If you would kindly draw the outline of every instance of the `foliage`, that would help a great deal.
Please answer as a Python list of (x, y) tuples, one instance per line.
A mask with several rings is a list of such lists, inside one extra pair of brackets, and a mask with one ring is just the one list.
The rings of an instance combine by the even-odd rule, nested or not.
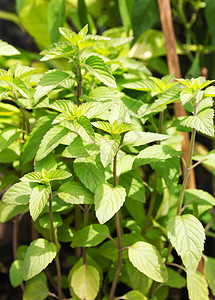
[[(76, 25), (80, 32), (72, 31), (66, 23), (65, 1), (50, 1), (42, 12), (48, 11), (48, 18), (45, 12), (37, 23), (35, 10), (40, 11), (43, 1), (17, 1), (17, 7), (22, 26), (26, 27), (42, 50), (40, 65), (42, 69), (16, 64), (0, 70), (0, 131), (0, 162), (4, 176), (0, 188), (5, 189), (0, 206), (0, 223), (12, 220), (19, 222), (23, 214), (27, 215), (40, 236), (27, 247), (15, 249), (16, 255), (10, 269), (11, 286), (25, 285), (23, 299), (44, 299), (48, 296), (62, 300), (64, 296), (60, 287), (64, 287), (61, 274), (62, 262), (66, 242), (71, 245), (67, 266), (65, 293), (73, 299), (114, 299), (165, 299), (171, 287), (180, 289), (187, 285), (190, 300), (208, 299), (208, 285), (214, 294), (214, 259), (205, 256), (205, 277), (196, 270), (203, 254), (206, 234), (210, 232), (210, 226), (202, 227), (215, 201), (213, 196), (202, 190), (185, 190), (190, 169), (196, 167), (192, 163), (192, 158), (198, 163), (205, 162), (214, 172), (213, 151), (206, 155), (194, 155), (194, 148), (196, 132), (205, 136), (214, 137), (213, 108), (214, 88), (211, 81), (202, 77), (173, 81), (174, 76), (170, 75), (159, 78), (154, 77), (143, 62), (122, 56), (123, 48), (129, 47), (131, 31), (134, 30), (134, 44), (130, 53), (134, 53), (140, 44), (148, 39), (148, 30), (139, 36), (139, 31), (150, 29), (159, 19), (157, 14), (147, 14), (155, 8), (157, 1), (119, 1), (119, 11), (125, 28), (121, 36), (105, 33), (101, 36), (96, 35), (91, 14), (84, 15), (82, 10), (90, 9), (95, 16), (104, 4), (86, 6), (85, 1), (78, 1)], [(190, 153), (185, 175), (181, 182), (181, 146), (178, 137), (180, 130), (192, 130)], [(187, 116), (183, 119), (172, 117), (167, 108), (177, 101), (181, 101), (187, 111)], [(46, 271), (55, 259), (57, 278), (57, 289), (54, 293), (47, 282)], [(19, 55), (17, 50), (3, 42), (1, 55), (5, 55), (5, 49), (12, 55)], [(138, 25), (140, 12), (148, 15), (140, 30)], [(128, 293), (115, 288), (120, 282)], [(184, 270), (183, 276), (174, 271), (175, 267)], [(129, 13), (132, 6), (134, 10), (135, 21)], [(178, 264), (176, 255), (180, 256), (182, 263)], [(59, 31), (54, 26), (57, 19)], [(70, 9), (74, 1), (68, 1)], [(35, 22), (29, 19), (33, 13)], [(6, 180), (9, 173), (15, 175)], [(48, 31), (43, 30), (46, 22)], [(177, 254), (171, 254), (173, 247)]]

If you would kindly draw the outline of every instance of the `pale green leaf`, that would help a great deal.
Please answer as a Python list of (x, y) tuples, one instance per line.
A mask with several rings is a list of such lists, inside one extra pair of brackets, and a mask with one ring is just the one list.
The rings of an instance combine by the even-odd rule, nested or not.
[(101, 138), (100, 147), (100, 155), (101, 161), (104, 167), (105, 167), (112, 162), (113, 162), (114, 157), (119, 146), (119, 142), (121, 141), (113, 139), (111, 136), (106, 135)]
[(189, 274), (191, 273), (187, 272), (187, 285), (189, 297), (190, 300), (209, 300), (209, 293), (207, 284), (206, 280), (202, 274), (197, 271), (193, 274)]
[(51, 192), (51, 187), (49, 186), (39, 185), (35, 187), (34, 187), (32, 192), (30, 196), (29, 208), (31, 217), (32, 217), (33, 221), (35, 221), (38, 217), (42, 211), (45, 205), (48, 200), (50, 192)]
[(197, 218), (189, 214), (179, 216), (174, 216), (170, 218), (167, 224), (167, 232), (171, 243), (181, 257), (182, 260), (186, 268), (189, 272), (193, 274), (196, 270), (198, 266), (200, 260), (202, 256), (203, 246), (204, 248), (205, 234), (204, 229), (201, 223)]
[(154, 82), (152, 80), (148, 79), (144, 79), (134, 78), (136, 79), (131, 79), (130, 82), (126, 83), (122, 83), (121, 86), (124, 88), (128, 89), (132, 89), (142, 91), (150, 91), (152, 90), (154, 86)]
[(167, 145), (155, 145), (147, 147), (143, 151), (142, 149), (136, 157), (136, 158), (134, 162), (134, 167), (141, 166), (139, 165), (149, 164), (155, 162), (159, 162), (161, 161), (170, 159), (174, 157), (178, 157), (178, 156), (183, 153), (174, 149)]
[(188, 102), (194, 97), (194, 93), (192, 89), (193, 88), (186, 87), (188, 88), (184, 88), (180, 95), (180, 99), (183, 105), (184, 105)]
[(11, 285), (14, 287), (16, 287), (20, 285), (23, 281), (23, 271), (22, 273), (23, 261), (21, 260), (14, 260), (12, 264), (11, 265), (9, 273)]
[(204, 273), (207, 281), (211, 290), (213, 295), (215, 296), (215, 258), (209, 257), (208, 257), (204, 255)]
[(215, 87), (213, 86), (209, 87), (204, 90), (204, 96), (207, 97), (215, 97)]
[(58, 192), (58, 196), (64, 201), (68, 203), (75, 204), (91, 204), (94, 202), (93, 195), (84, 185), (79, 182), (71, 181), (72, 182), (67, 182), (61, 185)]
[(1, 40), (0, 41), (0, 55), (8, 56), (17, 55), (21, 53), (16, 49), (16, 48), (11, 45), (8, 44), (8, 43)]
[(115, 80), (109, 68), (101, 58), (97, 56), (93, 55), (87, 58), (85, 62), (85, 66), (89, 72), (93, 74), (95, 77), (106, 85), (110, 87), (112, 87), (117, 88)]
[(132, 290), (134, 291), (131, 291), (122, 296), (122, 299), (133, 300), (147, 300), (147, 297), (143, 295), (140, 291), (136, 290)]
[(74, 120), (74, 126), (75, 130), (82, 138), (84, 140), (90, 143), (95, 141), (95, 137), (94, 132), (92, 128), (91, 124), (88, 118), (84, 116), (80, 116), (79, 118)]
[(50, 128), (54, 117), (53, 115), (48, 115), (50, 116), (45, 116), (40, 118), (37, 122), (30, 134), (28, 139), (26, 141), (22, 149), (21, 156), (21, 160), (22, 164), (26, 163), (30, 161), (34, 158), (39, 147), (41, 141), (43, 137)]
[(24, 81), (19, 78), (14, 78), (13, 77), (12, 82), (16, 90), (20, 93), (22, 97), (26, 98), (30, 98), (30, 91), (28, 87), (27, 86)]
[(94, 300), (96, 297), (99, 291), (100, 279), (99, 273), (96, 268), (91, 265), (85, 264), (74, 271), (71, 278), (71, 285), (76, 295), (81, 299), (90, 300)]
[(103, 224), (113, 217), (122, 206), (125, 200), (126, 195), (126, 191), (125, 190), (122, 186), (118, 186), (114, 187), (109, 184), (105, 183), (98, 186), (95, 192), (95, 209), (97, 218), (100, 224)]
[(40, 273), (43, 270), (51, 263), (57, 254), (57, 250), (56, 245), (42, 238), (41, 238), (38, 239), (33, 241), (28, 248), (23, 262), (23, 276), (24, 280), (28, 280)]
[(0, 151), (4, 150), (6, 148), (16, 140), (17, 140), (20, 135), (21, 131), (20, 129), (12, 128), (8, 128), (1, 131), (0, 136)]
[(105, 121), (98, 121), (96, 122), (92, 122), (92, 125), (97, 128), (101, 129), (106, 132), (111, 133), (112, 129), (112, 126), (109, 122)]
[(120, 92), (117, 90), (113, 88), (102, 86), (100, 86), (90, 91), (89, 96), (90, 97), (96, 101), (100, 101), (113, 100), (119, 100), (120, 98)]
[(187, 126), (185, 127), (193, 128), (200, 132), (209, 136), (214, 136), (214, 128), (213, 119), (214, 113), (213, 109), (207, 109), (202, 111), (196, 116), (191, 116), (185, 117), (181, 123), (182, 126)]
[(202, 164), (203, 163), (204, 164), (212, 167), (215, 168), (215, 150), (213, 150), (209, 152), (205, 155), (199, 155), (193, 156), (193, 160), (197, 161), (201, 161), (203, 160)]
[[(119, 184), (123, 186), (126, 190), (127, 196), (128, 197), (133, 200), (135, 200), (144, 203), (146, 199), (145, 196), (145, 189), (141, 178), (134, 170), (134, 174), (133, 172), (129, 172), (125, 174), (120, 175)], [(131, 205), (134, 207), (134, 204)], [(135, 214), (138, 215), (138, 214), (139, 213)]]
[(45, 95), (56, 87), (60, 84), (65, 80), (69, 78), (70, 76), (69, 74), (63, 71), (59, 70), (55, 69), (57, 70), (52, 70), (46, 73), (40, 80), (37, 87), (34, 96), (34, 100), (35, 98), (34, 104), (35, 104)]
[(158, 141), (167, 139), (168, 137), (168, 135), (153, 133), (137, 131), (131, 131), (126, 133), (123, 140), (123, 144), (126, 144), (124, 145), (130, 144), (134, 146), (138, 146), (150, 143), (154, 141)]
[(41, 173), (39, 172), (32, 172), (28, 173), (19, 179), (22, 181), (25, 182), (40, 182), (43, 178)]
[(51, 59), (56, 59), (62, 57), (67, 57), (69, 58), (75, 51), (74, 46), (67, 42), (57, 42), (59, 43), (55, 43), (48, 47), (39, 54), (44, 55), (44, 57), (40, 60), (43, 61), (47, 61)]
[(205, 191), (198, 189), (188, 189), (186, 190), (185, 191), (185, 201), (187, 202), (191, 202), (189, 201), (202, 205), (208, 205), (215, 206), (215, 199), (212, 195)]
[(10, 187), (4, 194), (2, 200), (5, 203), (15, 205), (24, 205), (28, 204), (30, 197), (30, 193), (31, 195), (32, 191), (36, 184), (28, 182), (19, 182)]
[(162, 259), (162, 258), (156, 248), (150, 244), (145, 242), (136, 242), (135, 244), (129, 247), (128, 252), (129, 259), (131, 262), (138, 270), (154, 280), (160, 282), (165, 282), (168, 280), (168, 276), (167, 269)]
[(125, 121), (126, 113), (126, 109), (124, 104), (122, 103), (114, 103), (111, 107), (111, 109), (108, 120), (112, 125), (116, 120), (118, 124), (123, 123)]
[(99, 245), (102, 242), (108, 237), (110, 236), (110, 233), (108, 227), (105, 225), (96, 224), (92, 224), (90, 225), (85, 227), (77, 233), (73, 239), (71, 246), (72, 247), (90, 247)]
[(105, 180), (105, 171), (103, 166), (100, 161), (99, 156), (95, 156), (97, 157), (76, 158), (73, 165), (75, 173), (83, 184), (92, 192), (94, 193), (98, 185), (104, 182)]
[(96, 154), (99, 152), (99, 146), (94, 143), (85, 143), (79, 136), (77, 137), (76, 137), (70, 145), (63, 151), (62, 156), (68, 157), (68, 158), (87, 157)]
[(48, 172), (48, 177), (50, 181), (55, 180), (63, 180), (72, 176), (72, 174), (64, 170), (52, 170)]
[(28, 206), (26, 205), (13, 205), (4, 203), (0, 201), (0, 223), (4, 223), (11, 219), (15, 216), (22, 213), (26, 210), (27, 211)]
[(47, 131), (45, 135), (44, 135), (38, 150), (35, 159), (37, 161), (42, 159), (46, 156), (56, 148), (70, 131), (66, 128), (61, 126), (55, 126), (48, 131)]
[(35, 171), (37, 172), (41, 172), (43, 168), (47, 170), (47, 171), (56, 170), (57, 168), (57, 163), (54, 156), (50, 152), (50, 154), (46, 156), (46, 157), (41, 160), (37, 162), (35, 162), (34, 167)]

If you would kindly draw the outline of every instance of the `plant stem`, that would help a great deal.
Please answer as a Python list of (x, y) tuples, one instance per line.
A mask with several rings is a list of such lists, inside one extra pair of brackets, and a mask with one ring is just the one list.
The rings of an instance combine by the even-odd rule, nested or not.
[(181, 210), (184, 196), (185, 190), (186, 188), (189, 175), (190, 169), (192, 162), (192, 155), (193, 157), (195, 143), (196, 129), (192, 129), (192, 133), (190, 145), (190, 149), (188, 162), (184, 178), (182, 185), (180, 194), (178, 204), (177, 211), (177, 215), (179, 215), (181, 214)]
[[(85, 228), (88, 224), (88, 220), (89, 210), (88, 205), (85, 204), (84, 220), (84, 226)], [(87, 264), (86, 255), (86, 247), (83, 247), (82, 251), (84, 252), (82, 252), (83, 258), (83, 264)]]
[(157, 188), (158, 173), (155, 170), (154, 183), (153, 191), (150, 203), (149, 208), (146, 219), (144, 226), (142, 230), (142, 235), (144, 235), (145, 234), (148, 227), (151, 221), (151, 219), (153, 212), (156, 198), (157, 192), (156, 188)]
[(27, 126), (28, 135), (31, 131), (31, 129), (29, 120), (25, 109), (20, 106), (19, 107), (23, 115), (25, 122)]
[(78, 107), (80, 104), (80, 99), (82, 96), (82, 80), (81, 69), (79, 59), (78, 60), (77, 68), (78, 84), (77, 99)]
[[(119, 275), (121, 270), (122, 264), (122, 235), (120, 221), (120, 209), (116, 214), (115, 218), (117, 235), (118, 239), (118, 263), (115, 275), (112, 284), (109, 296), (109, 300), (113, 300), (118, 280)], [(114, 183), (114, 187), (118, 185), (119, 178), (117, 176), (117, 169), (116, 171), (117, 163), (117, 152), (115, 155), (114, 159), (113, 172)]]
[[(57, 282), (58, 293), (58, 299), (60, 300), (64, 299), (62, 298), (61, 281), (61, 269), (59, 259), (58, 252), (55, 258), (55, 262), (57, 271), (58, 283)], [(50, 193), (49, 202), (49, 211), (50, 221), (51, 231), (52, 241), (56, 246), (57, 247), (56, 241), (54, 228), (53, 223), (52, 205), (52, 193)]]
[[(75, 211), (75, 228), (77, 232), (80, 230), (81, 226), (81, 210), (79, 206), (77, 205), (76, 204)], [(76, 255), (78, 259), (81, 257), (81, 247), (76, 247), (75, 252), (76, 250)]]

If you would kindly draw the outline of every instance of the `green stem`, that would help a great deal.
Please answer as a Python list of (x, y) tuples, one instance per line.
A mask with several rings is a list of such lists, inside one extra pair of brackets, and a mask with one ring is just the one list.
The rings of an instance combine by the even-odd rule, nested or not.
[[(84, 219), (84, 226), (85, 228), (88, 224), (88, 220), (89, 210), (88, 205), (85, 204)], [(87, 264), (86, 253), (86, 247), (83, 247), (82, 251), (83, 259), (83, 264)]]
[(77, 69), (78, 83), (77, 99), (78, 107), (80, 104), (80, 99), (82, 96), (82, 77), (80, 63), (78, 59)]
[[(58, 292), (58, 299), (60, 300), (64, 299), (62, 298), (61, 281), (61, 269), (59, 259), (58, 252), (55, 258), (55, 262), (57, 271), (58, 282), (57, 286)], [(53, 196), (52, 198), (52, 193), (50, 193), (49, 202), (49, 212), (50, 220), (51, 232), (52, 242), (57, 246), (55, 235), (54, 227), (53, 222), (52, 206), (52, 202)]]
[[(119, 276), (122, 266), (122, 235), (120, 221), (120, 209), (116, 214), (115, 218), (117, 235), (118, 239), (118, 263), (115, 275), (112, 284), (109, 296), (109, 300), (113, 300), (117, 284)], [(117, 169), (116, 171), (117, 165), (117, 152), (115, 155), (114, 159), (113, 172), (114, 183), (114, 187), (118, 185), (119, 177), (117, 177)]]
[(157, 186), (158, 174), (155, 170), (154, 180), (154, 184), (153, 191), (150, 203), (149, 208), (146, 219), (144, 226), (142, 230), (142, 235), (145, 235), (147, 228), (148, 228), (151, 221), (152, 216), (154, 209), (156, 198), (157, 192), (157, 188), (156, 190)]

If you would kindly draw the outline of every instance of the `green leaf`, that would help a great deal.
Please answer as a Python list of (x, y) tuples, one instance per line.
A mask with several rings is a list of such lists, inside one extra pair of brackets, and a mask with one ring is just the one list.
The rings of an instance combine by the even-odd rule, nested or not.
[(104, 183), (105, 184), (100, 184), (97, 188), (95, 192), (95, 206), (96, 216), (100, 224), (103, 224), (113, 217), (122, 206), (125, 200), (126, 194), (126, 193), (125, 189), (121, 186), (112, 187), (110, 184)]
[(215, 198), (210, 194), (209, 193), (199, 189), (188, 189), (186, 190), (185, 191), (185, 199), (186, 203), (191, 201), (198, 204), (204, 205), (208, 205), (215, 206)]
[(68, 203), (75, 204), (91, 204), (94, 202), (93, 195), (84, 185), (79, 182), (71, 181), (72, 182), (67, 182), (61, 185), (58, 192), (58, 196), (64, 201)]
[(18, 205), (20, 206), (14, 205), (3, 203), (0, 200), (0, 223), (4, 223), (11, 219), (15, 216), (19, 214), (24, 212), (26, 210), (27, 212), (27, 205)]
[(112, 126), (109, 122), (105, 121), (98, 121), (96, 122), (92, 122), (92, 125), (97, 128), (101, 129), (106, 132), (111, 133), (112, 129)]
[(100, 278), (99, 273), (96, 268), (90, 265), (86, 264), (85, 264), (74, 271), (71, 278), (71, 285), (76, 295), (81, 299), (90, 300), (94, 300), (96, 297), (99, 291)]
[(167, 230), (168, 236), (173, 246), (181, 257), (182, 260), (186, 268), (189, 272), (193, 274), (196, 270), (198, 266), (199, 262), (201, 258), (204, 245), (205, 235), (204, 229), (200, 221), (192, 215), (187, 214), (180, 216), (174, 216), (170, 218), (167, 224)]
[[(49, 229), (49, 230), (51, 229), (50, 220), (50, 215), (48, 214), (43, 214), (39, 219), (39, 223), (42, 228)], [(53, 227), (56, 228), (60, 226), (62, 226), (63, 222), (63, 221), (60, 214), (56, 213), (53, 213)]]
[(55, 170), (57, 169), (57, 163), (53, 155), (50, 152), (50, 154), (41, 160), (37, 162), (35, 162), (34, 167), (34, 168), (36, 172), (41, 172), (43, 168), (48, 171)]
[(30, 196), (34, 187), (36, 186), (36, 184), (28, 182), (19, 182), (10, 187), (4, 194), (2, 200), (5, 203), (13, 205), (25, 205), (29, 203)]
[(64, 170), (52, 170), (48, 172), (48, 175), (49, 181), (56, 180), (63, 180), (72, 176), (72, 174)]
[(110, 233), (108, 227), (105, 225), (96, 224), (92, 224), (90, 225), (85, 227), (76, 234), (72, 242), (71, 247), (91, 247), (96, 246), (103, 242), (106, 238), (110, 236)]
[(212, 167), (215, 168), (215, 150), (213, 150), (209, 152), (205, 155), (199, 155), (193, 156), (193, 160), (198, 161), (204, 160), (203, 163), (204, 164)]
[(128, 197), (133, 200), (140, 201), (138, 202), (144, 203), (146, 198), (145, 197), (145, 189), (142, 180), (143, 179), (136, 174), (137, 173), (130, 172), (129, 173), (121, 175), (119, 180), (119, 184), (123, 186), (126, 190), (127, 196)]
[(41, 173), (39, 172), (30, 172), (28, 173), (19, 179), (22, 181), (25, 182), (40, 182), (43, 178)]
[(61, 242), (71, 242), (73, 240), (74, 236), (74, 229), (68, 225), (64, 224), (62, 226), (58, 227), (57, 233), (58, 239)]
[(68, 133), (70, 132), (69, 129), (66, 128), (61, 126), (55, 126), (48, 131), (47, 131), (45, 135), (44, 135), (38, 150), (35, 159), (37, 161), (42, 159), (46, 156), (60, 144)]
[(51, 43), (48, 31), (47, 16), (47, 11), (49, 2), (45, 2), (41, 0), (26, 0), (22, 7), (22, 8), (19, 13), (19, 17), (22, 24), (22, 25), (26, 30), (34, 39), (36, 43), (40, 49), (44, 49), (46, 47), (51, 44)]
[(45, 281), (39, 278), (36, 277), (27, 282), (24, 293), (23, 294), (23, 300), (44, 300), (48, 297), (49, 293), (49, 291), (47, 285)]
[(134, 300), (147, 300), (147, 297), (143, 295), (140, 291), (136, 290), (132, 290), (134, 291), (131, 291), (122, 296), (123, 298), (121, 299)]
[(74, 46), (67, 42), (57, 42), (59, 43), (55, 43), (48, 47), (39, 54), (44, 55), (44, 57), (40, 60), (43, 61), (47, 61), (51, 59), (55, 59), (63, 57), (69, 58), (75, 51)]
[(176, 157), (177, 157), (183, 153), (174, 149), (167, 145), (152, 145), (154, 146), (150, 146), (139, 152), (139, 153), (136, 157), (135, 161), (134, 162), (134, 167), (141, 166), (139, 165), (149, 164), (155, 162), (159, 162), (170, 159)]
[(110, 136), (106, 135), (107, 136), (102, 136), (100, 144), (100, 155), (101, 161), (104, 167), (105, 167), (111, 163), (112, 163), (117, 150), (118, 149), (120, 140), (116, 140), (114, 139)]
[(25, 281), (30, 279), (38, 274), (48, 266), (53, 260), (56, 257), (57, 253), (57, 249), (55, 245), (53, 243), (41, 238), (38, 239), (33, 241), (28, 248), (23, 263), (23, 277)]
[(90, 143), (95, 141), (95, 137), (94, 132), (92, 128), (91, 124), (88, 118), (84, 116), (80, 116), (79, 118), (74, 120), (74, 124), (75, 130), (82, 138), (84, 140)]
[(4, 55), (5, 56), (17, 55), (21, 53), (16, 49), (16, 48), (11, 45), (8, 44), (8, 43), (1, 40), (0, 41), (0, 56)]
[(109, 68), (105, 63), (102, 58), (98, 57), (99, 56), (92, 55), (87, 58), (85, 62), (85, 66), (89, 72), (91, 72), (99, 81), (103, 82), (106, 86), (117, 88), (116, 84), (115, 79), (112, 74), (110, 69)]
[(40, 118), (37, 122), (25, 143), (22, 149), (21, 156), (21, 160), (22, 164), (24, 164), (30, 161), (34, 158), (39, 147), (41, 141), (46, 132), (50, 129), (52, 121), (53, 121), (54, 117), (53, 115), (48, 115), (50, 116), (45, 116)]
[(19, 78), (14, 78), (13, 77), (12, 82), (16, 90), (20, 93), (22, 97), (26, 98), (30, 98), (30, 91), (28, 87), (27, 86), (24, 81)]
[(95, 156), (97, 157), (76, 158), (73, 165), (75, 173), (83, 184), (93, 193), (94, 193), (98, 185), (104, 182), (105, 182), (105, 171), (103, 166), (100, 161), (99, 156)]
[[(139, 0), (135, 3), (134, 8), (132, 22), (133, 26), (135, 41), (139, 37), (141, 33), (151, 28), (155, 24), (159, 22), (159, 14), (157, 2), (156, 0)], [(144, 20), (143, 18), (144, 15)]]
[(205, 0), (206, 6), (204, 10), (205, 15), (207, 24), (208, 25), (208, 29), (211, 35), (212, 43), (212, 45), (215, 45), (215, 24), (214, 15), (215, 11), (214, 2), (213, 0)]
[(167, 269), (159, 253), (155, 247), (148, 243), (142, 242), (136, 242), (135, 244), (129, 247), (128, 252), (129, 259), (131, 262), (138, 270), (154, 280), (158, 282), (165, 282), (168, 280), (168, 276)]
[(187, 126), (185, 127), (193, 128), (200, 132), (209, 136), (214, 136), (214, 130), (213, 117), (214, 113), (213, 109), (206, 109), (197, 114), (197, 116), (191, 116), (185, 117), (181, 123), (182, 126)]
[(149, 290), (152, 283), (152, 279), (147, 276), (141, 272), (135, 267), (133, 265), (129, 260), (127, 260), (126, 265), (126, 269), (131, 283), (131, 287), (135, 290), (138, 290), (145, 295), (147, 294)]
[(29, 208), (31, 217), (32, 217), (33, 221), (35, 221), (38, 217), (42, 211), (45, 205), (48, 200), (50, 192), (51, 192), (51, 187), (49, 186), (39, 185), (35, 187), (34, 187), (32, 192), (30, 196)]
[(19, 286), (23, 281), (23, 271), (22, 273), (23, 261), (21, 260), (15, 260), (11, 265), (9, 273), (10, 279), (11, 284), (14, 288)]
[(189, 274), (191, 273), (187, 272), (187, 285), (189, 297), (190, 300), (209, 300), (209, 293), (207, 284), (206, 280), (202, 274), (197, 271), (193, 274)]
[(131, 23), (133, 8), (134, 4), (134, 0), (130, 1), (131, 0), (119, 0), (118, 5), (119, 10), (121, 19), (122, 21), (123, 26), (125, 26), (126, 27), (127, 31), (132, 28), (132, 23)]
[(211, 86), (209, 87), (204, 90), (204, 96), (207, 97), (215, 97), (215, 87), (213, 86)]
[(81, 26), (83, 26), (87, 24), (88, 23), (87, 14), (87, 10), (85, 2), (85, 0), (78, 0), (78, 13), (79, 19)]
[(8, 128), (1, 131), (0, 138), (0, 151), (4, 150), (6, 148), (16, 140), (17, 140), (20, 135), (21, 131), (20, 129), (12, 128)]
[(64, 26), (66, 14), (66, 1), (64, 0), (51, 0), (49, 4), (47, 12), (48, 28), (52, 44), (53, 43), (58, 41), (60, 37), (60, 33), (59, 32), (58, 27)]
[(186, 282), (185, 278), (177, 272), (172, 269), (168, 268), (167, 271), (168, 269), (168, 280), (169, 281), (165, 282), (165, 285), (169, 286), (169, 287), (181, 289), (185, 286)]
[(150, 143), (154, 141), (158, 141), (167, 139), (168, 137), (168, 135), (153, 133), (137, 131), (132, 131), (126, 133), (123, 140), (123, 144), (130, 144), (134, 146), (138, 146)]
[(70, 77), (71, 76), (67, 73), (63, 71), (55, 69), (48, 72), (41, 78), (36, 89), (34, 96), (35, 102), (34, 100), (34, 105), (45, 95), (59, 85), (64, 81)]
[(215, 279), (215, 258), (209, 257), (208, 257), (204, 255), (204, 274), (211, 290), (213, 295), (215, 295), (215, 282), (214, 277)]
[(63, 151), (62, 156), (64, 156), (70, 158), (84, 157), (88, 157), (94, 154), (97, 154), (99, 150), (99, 146), (94, 143), (95, 144), (91, 143), (90, 144), (83, 142), (83, 140), (78, 136), (79, 137), (75, 137), (72, 143)]

